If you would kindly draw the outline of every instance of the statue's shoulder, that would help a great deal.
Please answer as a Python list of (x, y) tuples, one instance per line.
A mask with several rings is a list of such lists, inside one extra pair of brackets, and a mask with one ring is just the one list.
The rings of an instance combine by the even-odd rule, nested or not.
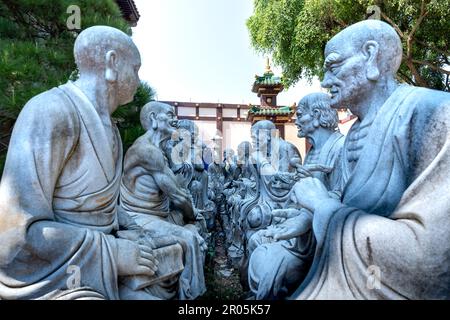
[(144, 166), (153, 170), (161, 170), (166, 164), (166, 159), (162, 150), (151, 142), (147, 134), (145, 134), (136, 140), (127, 152), (134, 155), (134, 157), (138, 158), (141, 163), (146, 165)]
[(290, 158), (294, 156), (300, 156), (300, 153), (297, 147), (292, 143), (283, 139), (279, 139), (281, 140), (280, 146), (288, 158)]
[(67, 133), (67, 130), (73, 130), (78, 131), (80, 127), (80, 121), (75, 107), (59, 88), (53, 88), (31, 98), (25, 105), (20, 113), (16, 123), (17, 126), (25, 125), (34, 127), (38, 126), (43, 129), (47, 127), (56, 132), (58, 128)]
[(419, 87), (412, 87), (412, 93), (408, 97), (411, 102), (411, 104), (415, 106), (418, 111), (422, 111), (446, 108), (450, 105), (450, 93), (442, 91), (427, 88)]

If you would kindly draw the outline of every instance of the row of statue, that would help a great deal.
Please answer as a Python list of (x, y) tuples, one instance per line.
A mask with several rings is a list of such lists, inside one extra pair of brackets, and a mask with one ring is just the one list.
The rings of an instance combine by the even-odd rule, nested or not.
[[(95, 26), (82, 31), (75, 40), (74, 53), (80, 78), (35, 96), (25, 105), (14, 127), (0, 189), (0, 299), (195, 299), (206, 292), (204, 266), (208, 245), (219, 221), (224, 232), (228, 256), (232, 264), (239, 269), (243, 286), (257, 299), (450, 299), (450, 181), (446, 173), (450, 168), (450, 94), (398, 83), (395, 77), (402, 60), (402, 44), (395, 30), (386, 23), (368, 19), (344, 29), (326, 44), (323, 85), (331, 94), (313, 93), (300, 100), (296, 109), (298, 137), (305, 138), (311, 146), (304, 160), (295, 146), (279, 137), (275, 125), (266, 119), (251, 126), (251, 141), (240, 142), (236, 153), (226, 149), (222, 160), (199, 139), (199, 131), (193, 121), (177, 119), (173, 106), (159, 102), (150, 102), (143, 107), (140, 116), (146, 133), (137, 139), (124, 156), (119, 132), (110, 116), (118, 107), (131, 101), (139, 84), (140, 54), (129, 36), (111, 27)], [(345, 137), (339, 132), (337, 108), (347, 107), (358, 118)]]

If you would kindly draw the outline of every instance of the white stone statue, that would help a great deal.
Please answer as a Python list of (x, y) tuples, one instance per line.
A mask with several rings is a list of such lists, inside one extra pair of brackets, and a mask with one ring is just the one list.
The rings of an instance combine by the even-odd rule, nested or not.
[[(10, 143), (0, 189), (0, 299), (121, 299), (119, 276), (153, 275), (157, 269), (151, 245), (142, 238), (140, 242), (117, 238), (115, 231), (119, 229), (117, 204), (122, 167), (122, 146), (119, 133), (110, 116), (116, 108), (131, 101), (139, 84), (138, 72), (141, 62), (138, 50), (128, 35), (114, 28), (96, 25), (81, 32), (75, 41), (74, 50), (75, 60), (80, 73), (79, 79), (42, 93), (33, 98), (25, 105), (16, 122)], [(155, 298), (142, 291), (126, 298)]]
[(288, 203), (290, 195), (290, 191), (295, 182), (294, 180), (287, 181), (279, 177), (283, 174), (288, 175), (296, 171), (296, 167), (291, 165), (291, 159), (296, 159), (301, 162), (301, 155), (295, 146), (279, 137), (274, 123), (268, 120), (262, 120), (255, 123), (251, 129), (252, 147), (253, 151), (251, 160), (256, 169), (257, 180), (255, 196), (248, 194), (247, 198), (242, 201), (240, 211), (240, 215), (243, 219), (243, 228), (245, 255), (241, 261), (240, 272), (242, 281), (245, 289), (247, 282), (247, 278), (248, 261), (253, 251), (260, 243), (259, 241), (254, 241), (253, 235), (259, 230), (263, 230), (273, 223), (271, 212), (276, 209), (284, 209)]
[[(250, 245), (255, 248), (250, 258), (248, 275), (250, 288), (254, 294), (256, 299), (281, 299), (292, 293), (304, 278), (310, 267), (315, 248), (315, 241), (311, 228), (312, 214), (294, 203), (289, 205), (287, 209), (272, 210), (273, 221), (278, 220), (267, 229), (258, 231), (250, 240)], [(300, 101), (297, 107), (297, 117), (298, 137), (307, 139), (311, 147), (305, 158), (304, 167), (298, 167), (302, 173), (309, 169), (312, 175), (324, 183), (327, 189), (339, 194), (340, 178), (340, 170), (336, 168), (339, 163), (341, 151), (344, 141), (344, 137), (338, 130), (338, 113), (330, 107), (330, 99), (328, 95), (323, 93), (314, 93), (306, 96)]]
[[(124, 171), (120, 189), (120, 205), (134, 220), (155, 238), (170, 236), (176, 238), (183, 248), (184, 256), (184, 269), (179, 278), (176, 291), (172, 290), (173, 284), (164, 284), (146, 289), (154, 295), (166, 298), (172, 298), (176, 292), (179, 299), (194, 299), (206, 291), (203, 269), (206, 245), (199, 233), (200, 226), (196, 226), (197, 220), (203, 220), (202, 215), (197, 216), (189, 192), (181, 186), (170, 167), (164, 149), (176, 128), (177, 124), (174, 108), (170, 105), (158, 102), (150, 102), (141, 109), (141, 124), (147, 132), (136, 140), (127, 152), (124, 161)], [(176, 157), (172, 157), (172, 161), (176, 161)]]
[(340, 32), (327, 43), (325, 50), (325, 73), (322, 86), (330, 89), (332, 107), (348, 107), (358, 118), (346, 137), (341, 164), (344, 185), (341, 201), (331, 197), (321, 181), (312, 177), (301, 179), (294, 187), (295, 197), (299, 204), (313, 212), (313, 231), (317, 241), (317, 248), (310, 272), (292, 297), (299, 299), (450, 299), (450, 178), (448, 174), (450, 166), (450, 94), (397, 83), (395, 77), (402, 59), (402, 45), (399, 37), (392, 27), (382, 21), (368, 20), (354, 24)]

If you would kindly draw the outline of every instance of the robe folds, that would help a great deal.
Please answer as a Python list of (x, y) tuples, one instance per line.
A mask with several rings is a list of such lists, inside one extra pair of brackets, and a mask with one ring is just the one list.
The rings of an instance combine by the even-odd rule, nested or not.
[[(192, 300), (203, 294), (206, 290), (203, 267), (205, 256), (202, 250), (198, 232), (194, 224), (185, 224), (181, 211), (171, 209), (171, 201), (169, 197), (157, 184), (148, 168), (140, 162), (146, 160), (154, 169), (159, 171), (165, 168), (171, 172), (168, 165), (168, 161), (161, 149), (150, 142), (146, 136), (140, 136), (127, 152), (124, 162), (125, 168), (120, 188), (120, 206), (139, 226), (148, 231), (152, 238), (169, 238), (174, 239), (183, 247), (184, 262), (184, 268), (179, 276), (171, 280), (170, 284), (164, 283), (163, 286), (156, 285), (146, 291), (155, 296), (170, 299), (176, 297), (181, 300)], [(155, 157), (143, 159), (140, 155), (141, 150), (145, 150), (146, 154), (152, 153)]]
[[(257, 300), (266, 299), (281, 299), (292, 293), (306, 275), (311, 264), (315, 248), (315, 240), (312, 230), (295, 239), (264, 243), (263, 238), (257, 232), (248, 243), (255, 248), (250, 258), (248, 276), (250, 288), (255, 295)], [(340, 183), (340, 168), (336, 168), (338, 165), (344, 141), (344, 136), (338, 132), (334, 132), (318, 152), (318, 156), (313, 163), (309, 153), (306, 156), (304, 165), (312, 165), (319, 164), (328, 167), (333, 168), (333, 171), (327, 174), (322, 172), (313, 172), (314, 177), (322, 181), (328, 190), (334, 190), (338, 188)]]
[(112, 143), (96, 110), (79, 88), (70, 82), (52, 89), (33, 98), (26, 104), (15, 125), (10, 143), (4, 171), (0, 186), (0, 293), (0, 299), (25, 299), (46, 298), (77, 299), (88, 298), (119, 299), (116, 238), (110, 233), (118, 227), (117, 214), (117, 203), (122, 165), (122, 154), (120, 137), (117, 128), (113, 127), (115, 144)]
[[(450, 299), (450, 94), (432, 90), (401, 85), (388, 99), (372, 119), (355, 122), (349, 134), (356, 128), (366, 126), (368, 121), (373, 121), (358, 160), (353, 170), (348, 166), (348, 157), (345, 146), (341, 164), (345, 183), (343, 190), (342, 203), (331, 205), (324, 203), (313, 215), (332, 214), (324, 231), (319, 237), (313, 264), (306, 278), (292, 297), (299, 299)], [(315, 234), (318, 227), (313, 219), (313, 227)]]

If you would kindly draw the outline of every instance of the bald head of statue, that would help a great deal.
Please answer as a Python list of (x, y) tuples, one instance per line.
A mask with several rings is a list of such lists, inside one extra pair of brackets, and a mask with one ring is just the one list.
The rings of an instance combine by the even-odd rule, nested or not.
[(402, 59), (402, 43), (396, 31), (387, 23), (377, 20), (365, 20), (352, 25), (341, 31), (328, 42), (325, 49), (324, 78), (321, 85), (330, 90), (331, 98), (331, 106), (335, 108), (346, 107), (350, 108), (361, 103), (368, 95), (376, 93), (378, 88), (387, 87), (393, 83)]
[(162, 138), (167, 138), (171, 136), (174, 132), (178, 125), (177, 116), (176, 118), (174, 107), (168, 104), (155, 101), (151, 101), (145, 105), (142, 109), (140, 114), (140, 118), (141, 124), (146, 131), (151, 131), (154, 133), (158, 132)]
[(74, 45), (74, 54), (75, 62), (80, 73), (80, 77), (88, 77), (98, 85), (99, 81), (104, 82), (109, 89), (110, 92), (114, 93), (118, 104), (121, 105), (131, 102), (140, 83), (138, 72), (141, 65), (141, 60), (139, 52), (132, 40), (128, 35), (117, 29), (106, 26), (93, 26), (82, 31), (78, 36)]
[(261, 151), (262, 150), (266, 150), (271, 142), (272, 137), (277, 136), (277, 130), (275, 125), (272, 121), (266, 120), (261, 120), (252, 125), (251, 130), (251, 134), (252, 146), (255, 151), (257, 150)]

